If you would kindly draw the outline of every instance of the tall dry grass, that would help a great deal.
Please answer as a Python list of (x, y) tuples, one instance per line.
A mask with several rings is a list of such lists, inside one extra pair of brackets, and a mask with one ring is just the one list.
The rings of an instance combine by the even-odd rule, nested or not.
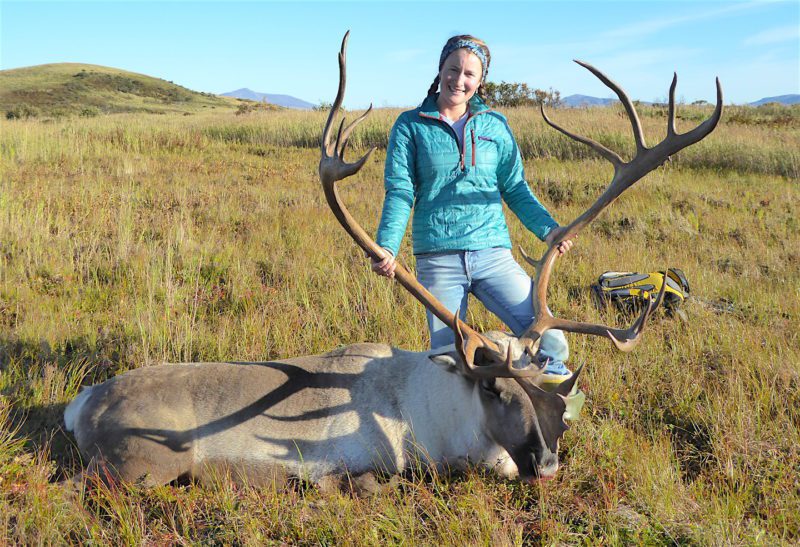
[[(800, 114), (790, 109), (757, 115), (733, 110), (713, 135), (641, 181), (579, 237), (576, 248), (558, 265), (551, 289), (551, 307), (562, 316), (595, 321), (622, 321), (592, 308), (587, 286), (604, 270), (650, 270), (672, 265), (686, 271), (698, 300), (686, 304), (688, 323), (658, 318), (634, 353), (620, 355), (599, 339), (571, 336), (573, 363), (587, 363), (583, 387), (589, 397), (583, 415), (561, 443), (564, 466), (555, 480), (537, 487), (503, 481), (477, 470), (455, 478), (413, 473), (388, 493), (369, 499), (327, 494), (295, 484), (238, 490), (222, 478), (215, 486), (168, 486), (149, 490), (98, 485), (74, 499), (56, 483), (81, 466), (72, 438), (61, 430), (61, 412), (82, 384), (98, 382), (126, 370), (163, 361), (267, 359), (321, 352), (356, 341), (382, 341), (414, 350), (427, 347), (423, 310), (400, 289), (369, 273), (365, 260), (329, 213), (317, 181), (318, 141), (325, 113), (269, 112), (248, 115), (120, 116), (73, 120), (0, 122), (0, 536), (3, 543), (483, 543), (796, 543), (800, 537), (800, 221)], [(610, 167), (545, 126), (533, 109), (507, 112), (526, 159), (528, 177), (536, 193), (562, 222), (575, 217), (593, 201), (610, 178)], [(626, 153), (632, 150), (628, 120), (612, 109), (554, 112), (557, 121)], [(357, 176), (344, 184), (343, 197), (367, 230), (375, 230), (382, 201), (382, 149)], [(379, 111), (354, 138), (355, 148), (384, 145), (396, 111)], [(642, 113), (650, 143), (665, 134), (663, 116), (654, 107)], [(512, 239), (535, 253), (543, 248), (512, 218)], [(469, 320), (481, 329), (498, 328), (498, 320), (474, 304)], [(687, 129), (709, 110), (687, 108), (678, 128)], [(414, 266), (407, 237), (401, 258)]]

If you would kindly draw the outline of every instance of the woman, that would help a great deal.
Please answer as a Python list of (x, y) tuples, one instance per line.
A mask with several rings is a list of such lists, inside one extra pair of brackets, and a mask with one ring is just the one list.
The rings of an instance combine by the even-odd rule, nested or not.
[[(479, 95), (491, 60), (489, 49), (484, 42), (470, 35), (459, 35), (448, 39), (441, 53), (438, 74), (422, 104), (414, 110), (402, 113), (391, 131), (385, 167), (385, 201), (376, 241), (391, 254), (380, 261), (373, 261), (372, 268), (376, 273), (390, 278), (394, 276), (395, 260), (413, 206), (412, 234), (419, 281), (451, 311), (460, 308), (461, 318), (466, 319), (467, 295), (472, 293), (519, 336), (534, 320), (531, 298), (532, 281), (511, 255), (511, 245), (502, 205), (503, 200), (531, 232), (549, 244), (562, 229), (533, 194), (525, 180), (521, 156), (505, 117), (487, 107)], [(570, 374), (564, 363), (568, 356), (568, 346), (562, 331), (549, 330), (543, 336), (538, 357), (544, 362), (547, 381), (560, 382)], [(429, 311), (427, 315), (433, 350), (454, 343), (454, 333)], [(563, 241), (558, 249), (562, 255), (572, 247), (572, 241)]]

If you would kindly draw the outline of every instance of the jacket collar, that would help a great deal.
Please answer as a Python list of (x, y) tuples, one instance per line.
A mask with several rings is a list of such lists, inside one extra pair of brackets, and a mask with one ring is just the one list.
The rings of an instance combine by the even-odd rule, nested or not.
[[(420, 115), (439, 119), (440, 115), (436, 101), (437, 101), (439, 94), (435, 93), (427, 96), (420, 106)], [(491, 110), (481, 98), (476, 93), (470, 100), (468, 104), (469, 115), (472, 116), (479, 113)]]

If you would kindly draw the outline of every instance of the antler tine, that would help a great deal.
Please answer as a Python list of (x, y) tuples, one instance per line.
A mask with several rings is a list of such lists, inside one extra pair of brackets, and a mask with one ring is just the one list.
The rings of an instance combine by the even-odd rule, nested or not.
[(334, 102), (331, 107), (323, 132), (322, 147), (322, 153), (323, 157), (328, 157), (334, 153), (330, 146), (330, 132), (333, 120), (336, 114), (342, 105), (346, 86), (346, 48), (350, 31), (348, 30), (344, 35), (338, 56), (339, 64), (339, 84)]
[(583, 136), (575, 134), (561, 127), (552, 121), (550, 119), (544, 111), (544, 105), (542, 104), (540, 108), (543, 117), (546, 123), (566, 136), (589, 146), (612, 163), (616, 169), (624, 163), (624, 162), (620, 156), (611, 150), (599, 143), (593, 140)]
[(686, 133), (669, 135), (656, 148), (663, 146), (673, 154), (672, 150), (677, 151), (696, 143), (703, 139), (715, 129), (721, 118), (723, 107), (723, 94), (719, 78), (716, 78), (716, 104), (715, 109), (711, 116), (695, 128)]
[(535, 268), (538, 274), (542, 266), (542, 262), (534, 259), (531, 256), (530, 257), (522, 246), (518, 246), (518, 250), (524, 259), (527, 263)]
[(339, 157), (343, 159), (342, 151), (343, 147), (342, 142), (342, 134), (344, 126), (346, 120), (344, 116), (343, 116), (339, 123), (335, 145), (336, 145), (336, 152)]
[(614, 345), (621, 351), (626, 352), (630, 351), (638, 344), (641, 339), (641, 335), (651, 314), (662, 304), (665, 295), (665, 291), (667, 284), (667, 275), (670, 270), (668, 268), (663, 275), (664, 281), (657, 297), (654, 300), (651, 295), (648, 299), (647, 303), (637, 320), (631, 327), (623, 332), (623, 337), (614, 336), (611, 329), (607, 330), (607, 335)]
[[(344, 120), (340, 123), (335, 141), (331, 142), (333, 121), (343, 102), (346, 84), (346, 48), (349, 36), (349, 30), (344, 36), (338, 57), (339, 63), (339, 84), (336, 96), (323, 131), (319, 169), (319, 175), (327, 201), (337, 219), (344, 229), (371, 258), (379, 260), (386, 256), (386, 251), (373, 240), (351, 215), (343, 203), (338, 193), (336, 182), (354, 174), (361, 169), (376, 147), (372, 147), (361, 159), (352, 163), (345, 163), (343, 156), (348, 139), (353, 129), (371, 113), (373, 106), (345, 127)], [(467, 325), (452, 316), (445, 306), (420, 284), (412, 274), (399, 263), (395, 270), (395, 278), (409, 293), (446, 324), (455, 330), (456, 324), (480, 347), (498, 354), (500, 350), (496, 343), (482, 336)]]
[(686, 133), (678, 134), (675, 127), (675, 109), (674, 98), (677, 81), (677, 75), (675, 74), (670, 89), (670, 93), (668, 117), (668, 130), (667, 137), (658, 146), (670, 147), (679, 150), (700, 141), (714, 130), (721, 118), (723, 107), (723, 94), (719, 78), (715, 78), (716, 92), (716, 103), (714, 111), (711, 116), (698, 126)]
[(462, 323), (459, 319), (460, 311), (460, 306), (453, 315), (452, 319), (453, 329), (455, 337), (455, 347), (461, 359), (465, 372), (470, 373), (477, 368), (474, 364), (475, 353), (480, 346), (480, 337), (470, 336), (469, 332), (466, 337), (462, 328)]
[(667, 138), (676, 135), (675, 120), (675, 92), (677, 84), (677, 73), (674, 73), (672, 82), (670, 86), (669, 94), (668, 111), (667, 134)]
[(350, 123), (340, 134), (339, 139), (341, 140), (340, 149), (340, 155), (343, 156), (346, 145), (347, 145), (350, 134), (355, 127), (362, 121), (367, 118), (372, 111), (373, 107), (371, 102), (368, 109), (362, 114)]
[(573, 61), (582, 66), (591, 72), (607, 86), (615, 92), (623, 105), (627, 113), (632, 126), (633, 133), (637, 148), (637, 153), (641, 152), (647, 149), (644, 139), (641, 124), (637, 113), (630, 99), (627, 94), (617, 83), (612, 80), (601, 71), (590, 64), (579, 60)]

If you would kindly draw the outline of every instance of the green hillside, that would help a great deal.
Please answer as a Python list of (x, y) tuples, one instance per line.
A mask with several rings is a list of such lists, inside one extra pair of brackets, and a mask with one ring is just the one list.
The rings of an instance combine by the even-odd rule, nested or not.
[(13, 118), (82, 115), (89, 116), (107, 113), (134, 112), (154, 113), (207, 111), (213, 109), (234, 109), (242, 102), (235, 99), (194, 91), (161, 79), (113, 68), (94, 65), (70, 63), (58, 63), (0, 71), (0, 112), (9, 118)]

